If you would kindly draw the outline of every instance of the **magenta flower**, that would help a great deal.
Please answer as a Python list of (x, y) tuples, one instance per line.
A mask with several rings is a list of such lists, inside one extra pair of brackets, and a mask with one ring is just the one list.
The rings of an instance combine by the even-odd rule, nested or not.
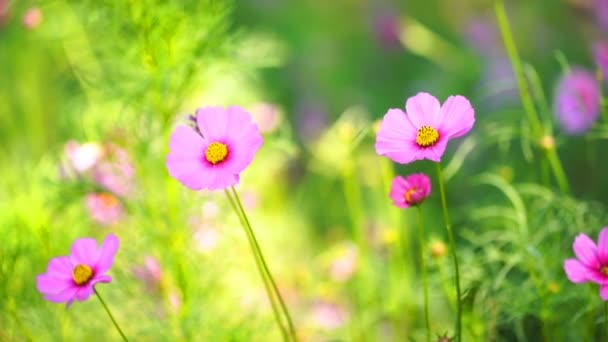
[(70, 306), (74, 300), (83, 301), (94, 293), (93, 288), (96, 283), (109, 283), (113, 279), (105, 273), (112, 267), (113, 260), (119, 246), (119, 239), (111, 233), (105, 239), (99, 249), (95, 240), (91, 238), (82, 238), (75, 241), (72, 246), (70, 255), (57, 257), (50, 260), (46, 273), (38, 275), (36, 279), (38, 291), (44, 295), (44, 299), (57, 303), (66, 302), (66, 307)]
[(600, 91), (596, 79), (592, 73), (580, 68), (574, 68), (571, 72), (562, 77), (557, 86), (554, 105), (556, 115), (561, 128), (565, 133), (575, 135), (584, 133), (590, 129), (598, 118), (600, 109)]
[(104, 152), (104, 157), (96, 163), (93, 169), (93, 180), (105, 189), (119, 196), (124, 197), (128, 196), (133, 190), (133, 179), (135, 174), (135, 170), (127, 152), (123, 149), (117, 146), (110, 144), (106, 144)]
[(401, 45), (399, 15), (388, 9), (386, 9), (381, 12), (376, 14), (373, 19), (373, 30), (376, 41), (385, 49), (390, 49), (399, 48)]
[(161, 266), (159, 262), (155, 257), (148, 255), (144, 257), (144, 261), (142, 265), (137, 266), (133, 268), (133, 272), (135, 276), (142, 281), (145, 285), (147, 290), (152, 293), (155, 293), (159, 291), (161, 287), (162, 274), (162, 270)]
[(436, 162), (440, 161), (450, 139), (460, 137), (468, 133), (472, 128), (475, 122), (474, 111), (469, 101), (464, 96), (450, 96), (441, 106), (437, 99), (430, 94), (421, 92), (406, 101), (406, 113), (399, 109), (391, 109), (385, 114), (378, 132), (375, 146), (377, 154), (385, 156), (398, 163), (405, 164), (418, 160), (428, 159)]
[(605, 30), (608, 31), (608, 2), (604, 0), (593, 0), (593, 11), (596, 15), (597, 21), (600, 27)]
[(226, 109), (219, 107), (205, 107), (196, 111), (196, 130), (185, 126), (178, 126), (171, 135), (169, 146), (170, 152), (167, 157), (166, 164), (170, 175), (192, 190), (208, 189), (213, 190), (224, 189), (238, 183), (240, 174), (252, 161), (263, 140), (258, 128), (252, 121), (250, 114), (240, 107), (233, 106)]
[(608, 301), (608, 227), (604, 227), (599, 234), (597, 246), (587, 235), (581, 233), (576, 238), (573, 244), (573, 249), (577, 259), (567, 259), (564, 263), (564, 268), (567, 275), (568, 279), (574, 283), (578, 283), (593, 282), (600, 285), (600, 295), (603, 300)]
[(421, 173), (409, 175), (405, 178), (398, 176), (394, 178), (389, 196), (393, 201), (394, 205), (400, 208), (406, 208), (420, 204), (430, 195), (431, 189), (431, 179), (426, 175)]
[(42, 12), (39, 8), (35, 7), (32, 7), (27, 10), (23, 17), (22, 22), (25, 28), (30, 29), (34, 29), (40, 25), (43, 19)]
[(598, 68), (602, 71), (604, 80), (608, 80), (608, 41), (599, 41), (594, 43), (592, 49), (594, 59)]
[(94, 193), (86, 195), (86, 206), (89, 214), (93, 220), (102, 225), (109, 225), (117, 222), (121, 217), (124, 210), (122, 204), (118, 198), (111, 194), (106, 192), (102, 193)]

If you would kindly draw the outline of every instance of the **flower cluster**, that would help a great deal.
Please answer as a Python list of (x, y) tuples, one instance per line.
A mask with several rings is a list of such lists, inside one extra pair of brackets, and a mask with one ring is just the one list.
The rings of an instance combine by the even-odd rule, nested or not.
[(75, 141), (69, 141), (64, 147), (66, 162), (62, 165), (61, 172), (64, 178), (71, 180), (86, 181), (90, 186), (91, 190), (85, 197), (85, 204), (90, 217), (96, 222), (102, 225), (109, 225), (118, 222), (124, 213), (124, 208), (121, 200), (129, 196), (133, 191), (134, 168), (126, 150), (112, 144), (102, 144), (95, 142), (89, 142), (81, 144)]

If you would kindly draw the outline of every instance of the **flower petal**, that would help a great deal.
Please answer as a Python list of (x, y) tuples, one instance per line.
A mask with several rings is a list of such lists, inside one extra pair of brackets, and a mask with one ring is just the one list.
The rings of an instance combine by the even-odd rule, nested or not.
[(588, 276), (589, 272), (588, 268), (579, 261), (575, 259), (569, 259), (564, 262), (564, 269), (569, 280), (574, 283), (582, 283), (590, 281)]
[(112, 277), (107, 275), (97, 275), (90, 281), (89, 285), (92, 286), (93, 286), (98, 283), (109, 283), (112, 281)]
[(46, 294), (44, 297), (45, 300), (48, 300), (52, 302), (57, 303), (68, 302), (68, 307), (75, 297), (76, 292), (78, 291), (79, 287), (75, 286), (70, 286), (72, 287), (67, 288), (63, 291), (59, 293), (51, 294)]
[(234, 185), (238, 184), (240, 177), (238, 174), (232, 174), (225, 172), (217, 173), (212, 176), (208, 181), (206, 187), (210, 190), (222, 190)]
[(201, 160), (197, 160), (190, 157), (184, 157), (171, 154), (167, 156), (166, 166), (169, 172), (170, 176), (178, 180), (185, 186), (193, 190), (200, 190), (206, 187), (208, 182), (207, 179), (212, 176), (211, 169), (207, 168), (205, 164)]
[(64, 279), (72, 279), (73, 267), (71, 260), (68, 256), (60, 256), (62, 257), (57, 257), (50, 260), (47, 270), (46, 274), (55, 278)]
[(595, 270), (599, 269), (600, 265), (599, 260), (597, 256), (596, 247), (595, 243), (586, 235), (581, 233), (575, 239), (573, 245), (573, 249), (575, 254), (580, 261), (586, 266), (590, 268)]
[(608, 285), (601, 285), (599, 290), (600, 296), (604, 301), (608, 301)]
[(169, 144), (170, 154), (176, 156), (188, 156), (198, 160), (204, 156), (204, 146), (205, 140), (192, 128), (185, 126), (177, 126), (170, 137)]
[(597, 252), (598, 257), (602, 265), (608, 265), (608, 227), (604, 227), (600, 232), (598, 239)]
[(46, 294), (54, 294), (62, 292), (69, 287), (73, 286), (73, 282), (72, 279), (61, 279), (50, 276), (46, 274), (36, 276), (36, 286), (39, 292)]
[(99, 253), (99, 257), (98, 261), (96, 265), (96, 273), (102, 274), (109, 270), (112, 265), (114, 257), (118, 249), (119, 245), (119, 241), (118, 237), (113, 234), (109, 234), (105, 239), (100, 249)]
[(201, 133), (206, 140), (217, 140), (226, 137), (227, 123), (227, 116), (223, 107), (205, 107), (197, 110), (196, 113), (197, 125)]
[(400, 176), (398, 176), (393, 179), (390, 192), (389, 193), (389, 197), (393, 201), (394, 205), (400, 208), (407, 208), (410, 206), (405, 200), (405, 194), (408, 188), (408, 184), (404, 178)]
[(463, 96), (458, 95), (456, 96), (450, 96), (444, 103), (441, 108), (441, 123), (438, 128), (441, 135), (448, 139), (460, 137), (468, 133), (472, 128), (475, 122), (474, 110), (470, 102)]
[(375, 145), (377, 155), (385, 156), (398, 163), (406, 164), (416, 160), (420, 149), (415, 142), (417, 130), (401, 109), (390, 109), (385, 115), (382, 121), (380, 129), (377, 134)]
[(448, 140), (447, 138), (440, 138), (434, 145), (426, 148), (422, 148), (419, 155), (423, 157), (418, 159), (428, 159), (435, 162), (440, 162), (443, 155), (446, 149)]
[(421, 92), (412, 97), (408, 98), (406, 102), (406, 112), (409, 119), (417, 130), (424, 125), (428, 125), (436, 129), (441, 120), (440, 116), (441, 114), (440, 109), (441, 109), (439, 101), (431, 95), (425, 92)]
[(99, 253), (98, 254), (97, 244), (96, 240), (91, 238), (82, 238), (76, 240), (73, 244), (71, 248), (71, 252), (70, 259), (74, 267), (79, 264), (89, 265), (90, 266), (95, 265), (98, 259)]
[(83, 301), (87, 299), (94, 293), (92, 285), (87, 286), (81, 286), (75, 294), (75, 298), (79, 301)]

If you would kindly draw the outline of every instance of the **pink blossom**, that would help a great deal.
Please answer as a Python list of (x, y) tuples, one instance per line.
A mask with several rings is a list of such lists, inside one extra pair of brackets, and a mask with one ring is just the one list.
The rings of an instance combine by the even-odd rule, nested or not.
[(593, 44), (592, 50), (596, 65), (601, 70), (603, 75), (604, 81), (608, 81), (608, 41), (598, 41)]
[(23, 18), (23, 24), (25, 28), (30, 29), (34, 29), (39, 26), (42, 21), (42, 12), (39, 8), (35, 7), (31, 7), (33, 8), (28, 9), (24, 15)]
[(7, 0), (0, 0), (0, 28), (9, 21), (10, 16), (9, 5), (9, 1)]
[(324, 329), (330, 330), (335, 329), (341, 326), (346, 322), (347, 316), (347, 312), (342, 307), (337, 304), (324, 301), (313, 304), (312, 313), (315, 324)]
[(143, 265), (140, 265), (133, 268), (134, 275), (144, 283), (146, 287), (149, 292), (156, 292), (160, 289), (162, 274), (162, 270), (160, 264), (156, 258), (148, 255), (144, 257)]
[(211, 228), (206, 225), (204, 225), (194, 233), (194, 239), (197, 243), (199, 250), (203, 252), (208, 252), (212, 250), (216, 247), (219, 242), (220, 236), (216, 229)]
[(567, 259), (564, 263), (564, 269), (569, 280), (574, 283), (593, 282), (601, 286), (599, 292), (601, 297), (604, 301), (608, 301), (608, 227), (604, 227), (599, 234), (597, 246), (587, 235), (581, 233), (575, 239), (573, 245), (573, 249), (577, 259)]
[(57, 257), (50, 260), (46, 273), (38, 275), (36, 281), (38, 291), (44, 295), (44, 299), (57, 303), (66, 302), (66, 307), (70, 306), (74, 300), (83, 301), (94, 293), (93, 287), (98, 283), (109, 283), (113, 279), (105, 273), (111, 268), (115, 255), (119, 246), (119, 239), (111, 233), (105, 239), (99, 249), (95, 240), (91, 238), (82, 238), (75, 241), (72, 246), (70, 255)]
[(378, 155), (386, 156), (397, 163), (406, 164), (418, 160), (427, 159), (439, 163), (450, 139), (461, 137), (471, 130), (475, 122), (474, 111), (469, 101), (463, 96), (450, 96), (441, 106), (437, 99), (428, 93), (419, 93), (413, 97), (409, 98), (406, 103), (406, 113), (400, 109), (390, 109), (384, 117), (377, 135), (375, 147)]
[(250, 114), (238, 106), (233, 106), (226, 109), (219, 107), (207, 107), (197, 110), (196, 117), (197, 130), (184, 126), (178, 126), (171, 135), (169, 146), (170, 151), (167, 157), (166, 164), (170, 175), (192, 190), (199, 190), (203, 189), (216, 190), (225, 189), (238, 183), (240, 174), (252, 161), (263, 140), (258, 128), (252, 121)]
[(562, 77), (559, 82), (556, 89), (554, 107), (557, 118), (561, 128), (565, 133), (574, 135), (586, 133), (593, 126), (599, 115), (600, 107), (600, 91), (596, 79), (592, 73), (581, 68), (573, 68), (572, 71)]
[(334, 280), (341, 281), (346, 281), (351, 278), (356, 270), (358, 261), (358, 252), (356, 246), (349, 244), (344, 247), (331, 263), (330, 268), (330, 275)]
[(93, 220), (102, 225), (109, 225), (117, 222), (123, 214), (124, 210), (122, 204), (118, 198), (110, 193), (105, 192), (101, 193), (92, 193), (87, 195), (85, 199), (88, 212)]
[(93, 167), (103, 156), (103, 149), (100, 144), (93, 142), (82, 144), (80, 144), (72, 139), (65, 144), (64, 149), (66, 155), (69, 163), (69, 166), (78, 173), (84, 173)]
[(400, 176), (395, 177), (393, 180), (389, 196), (393, 201), (394, 205), (400, 208), (407, 208), (411, 206), (415, 206), (421, 203), (430, 195), (431, 189), (431, 181), (429, 177), (422, 173), (410, 175), (404, 178)]
[(608, 1), (604, 0), (593, 0), (593, 11), (596, 15), (597, 21), (600, 27), (605, 30), (608, 31)]
[(279, 125), (281, 121), (281, 111), (276, 105), (269, 103), (259, 103), (252, 106), (251, 111), (252, 118), (254, 122), (259, 128), (262, 133), (270, 133), (276, 130)]
[(373, 29), (376, 40), (382, 47), (388, 50), (398, 48), (401, 46), (399, 16), (394, 11), (390, 10), (384, 10), (375, 15), (373, 22)]
[(105, 145), (105, 153), (104, 158), (97, 163), (93, 169), (93, 180), (107, 190), (119, 196), (127, 196), (133, 191), (133, 184), (134, 168), (127, 152), (123, 149), (111, 144)]

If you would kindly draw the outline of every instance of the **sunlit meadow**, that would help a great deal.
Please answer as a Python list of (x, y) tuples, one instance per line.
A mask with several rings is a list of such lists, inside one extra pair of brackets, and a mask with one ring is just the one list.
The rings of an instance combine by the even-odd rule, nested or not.
[(608, 341), (608, 101), (608, 0), (385, 0), (381, 1), (179, 0), (0, 0), (0, 341)]

